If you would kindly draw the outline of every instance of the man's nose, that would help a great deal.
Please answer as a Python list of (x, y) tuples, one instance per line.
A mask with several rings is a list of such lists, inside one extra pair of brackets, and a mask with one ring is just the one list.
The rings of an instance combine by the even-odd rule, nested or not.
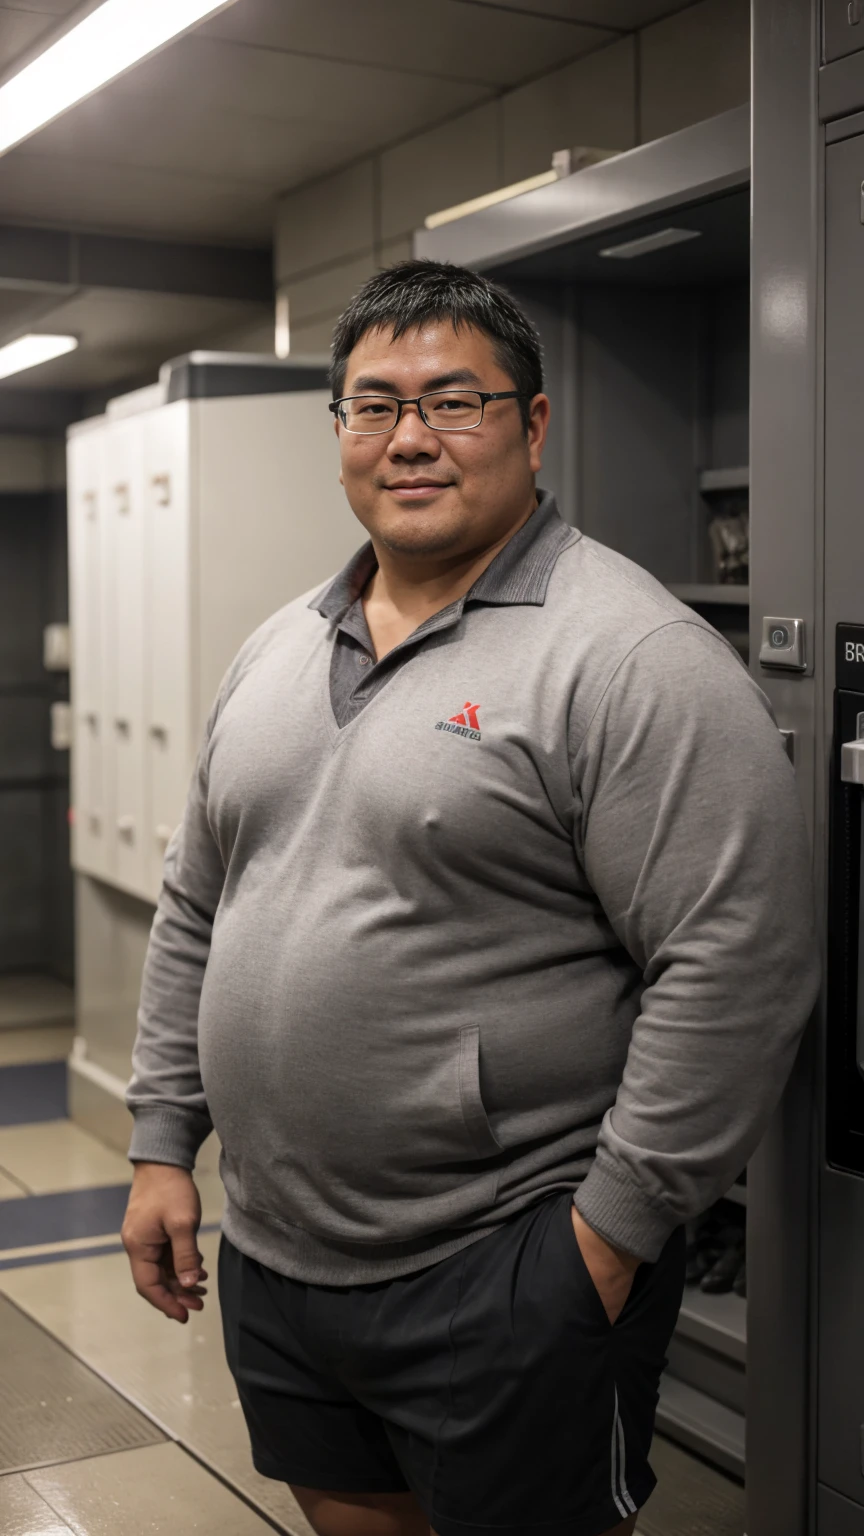
[(388, 456), (392, 458), (412, 458), (420, 455), (436, 457), (440, 454), (441, 445), (437, 435), (423, 420), (416, 405), (403, 406), (401, 417), (388, 442)]

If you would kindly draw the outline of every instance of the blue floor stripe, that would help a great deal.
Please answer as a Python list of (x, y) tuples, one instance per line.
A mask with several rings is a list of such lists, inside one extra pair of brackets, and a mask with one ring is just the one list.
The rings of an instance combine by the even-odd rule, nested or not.
[(0, 1126), (10, 1126), (64, 1119), (68, 1117), (67, 1067), (63, 1060), (10, 1066), (0, 1068)]
[(122, 1184), (25, 1197), (0, 1202), (0, 1251), (32, 1245), (113, 1234), (120, 1231), (129, 1193), (129, 1184)]
[[(0, 1258), (0, 1272), (23, 1267), (38, 1266), (95, 1257), (123, 1252), (123, 1244), (118, 1241), (94, 1248), (67, 1249), (31, 1256), (22, 1256), (4, 1259)], [(221, 1222), (203, 1224), (199, 1230), (201, 1235), (221, 1231)]]

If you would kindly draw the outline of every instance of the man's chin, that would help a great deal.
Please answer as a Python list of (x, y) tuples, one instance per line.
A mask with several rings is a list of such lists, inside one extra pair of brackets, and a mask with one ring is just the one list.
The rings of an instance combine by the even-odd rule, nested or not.
[(449, 553), (461, 543), (465, 532), (456, 521), (427, 518), (420, 513), (415, 513), (404, 518), (383, 520), (376, 534), (377, 540), (393, 554), (422, 558)]

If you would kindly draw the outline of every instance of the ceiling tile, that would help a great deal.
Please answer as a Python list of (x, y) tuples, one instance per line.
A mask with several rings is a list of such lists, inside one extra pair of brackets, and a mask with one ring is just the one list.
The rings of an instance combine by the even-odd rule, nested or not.
[[(6, 163), (37, 158), (43, 167), (56, 158), (70, 166), (71, 177), (93, 176), (94, 167), (113, 166), (236, 184), (252, 197), (275, 193), (329, 171), (381, 145), (466, 109), (489, 94), (485, 88), (254, 49), (191, 36), (73, 109), (0, 162), (0, 216), (6, 216)], [(126, 207), (117, 219), (108, 190), (97, 217), (102, 228), (128, 221)], [(98, 182), (86, 195), (90, 210), (99, 203)], [(210, 189), (204, 184), (193, 197), (210, 199)], [(31, 195), (38, 204), (38, 188)]]
[(539, 16), (553, 17), (623, 30), (634, 30), (691, 5), (694, 0), (460, 0), (460, 3), (484, 5), (494, 9), (504, 8)]
[(80, 4), (80, 0), (14, 0), (14, 3), (0, 4), (0, 11), (6, 10), (24, 12), (56, 18), (64, 16), (70, 13)]
[(36, 42), (42, 34), (52, 31), (54, 18), (47, 16), (0, 6), (0, 72), (7, 71), (17, 57)]
[(226, 240), (248, 244), (266, 243), (272, 235), (272, 201), (265, 189), (234, 182), (220, 182), (167, 171), (152, 171), (128, 166), (69, 160), (59, 156), (14, 153), (0, 160), (0, 219), (11, 222), (19, 220), (188, 240)]
[(532, 15), (509, 14), (500, 7), (490, 13), (485, 6), (456, 0), (424, 0), (423, 5), (406, 5), (403, 0), (332, 0), (323, 5), (317, 0), (236, 0), (235, 4), (202, 26), (198, 36), (253, 43), (258, 47), (381, 66), (454, 80), (481, 81), (500, 89), (603, 45), (614, 33)]
[(169, 357), (208, 343), (213, 336), (270, 314), (267, 306), (186, 297), (88, 291), (58, 305), (36, 330), (48, 330), (77, 335), (81, 339), (78, 351), (10, 379), (8, 387), (71, 390), (99, 388), (155, 370)]

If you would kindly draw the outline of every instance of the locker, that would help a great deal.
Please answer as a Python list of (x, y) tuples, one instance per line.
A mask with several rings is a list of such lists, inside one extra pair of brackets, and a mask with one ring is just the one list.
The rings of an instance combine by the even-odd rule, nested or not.
[(106, 691), (108, 714), (106, 737), (107, 770), (112, 789), (112, 820), (109, 824), (109, 871), (121, 887), (137, 893), (144, 885), (144, 849), (144, 572), (143, 421), (135, 417), (109, 423), (105, 433), (102, 464), (102, 500), (104, 508), (105, 591), (104, 608), (108, 644), (106, 648)]
[(103, 506), (101, 470), (102, 437), (96, 432), (81, 430), (70, 438), (68, 467), (70, 583), (70, 604), (73, 648), (72, 667), (73, 727), (72, 780), (72, 855), (75, 866), (99, 877), (108, 875), (108, 807), (104, 742), (105, 732), (103, 586)]
[(69, 430), (69, 455), (72, 601), (74, 610), (76, 730), (74, 756), (76, 833), (73, 860), (75, 867), (149, 903), (158, 899), (166, 846), (181, 817), (202, 731), (223, 675), (248, 634), (282, 605), (338, 570), (364, 539), (338, 482), (338, 455), (322, 370), (299, 367), (256, 356), (196, 353), (165, 366), (159, 386), (110, 402), (105, 415)]
[(145, 605), (148, 618), (148, 641), (146, 654), (144, 755), (147, 790), (144, 836), (146, 868), (145, 883), (154, 897), (158, 895), (165, 849), (182, 815), (192, 753), (190, 702), (191, 674), (184, 661), (190, 652), (191, 622), (190, 561), (191, 524), (189, 467), (190, 409), (188, 402), (179, 401), (144, 415)]

